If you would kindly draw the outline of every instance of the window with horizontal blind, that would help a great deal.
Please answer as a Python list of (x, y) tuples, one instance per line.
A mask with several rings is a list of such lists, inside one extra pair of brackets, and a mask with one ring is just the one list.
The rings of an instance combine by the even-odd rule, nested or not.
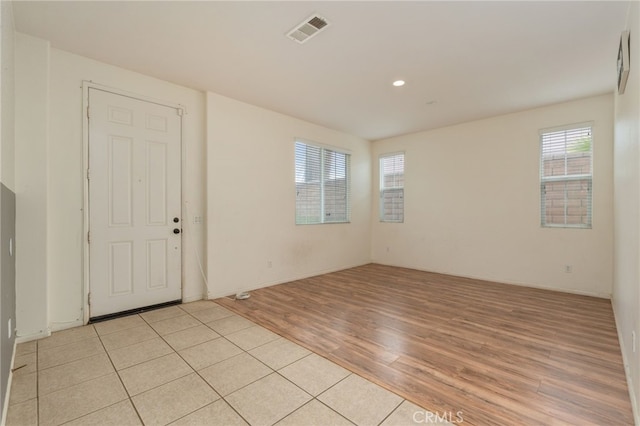
[(385, 222), (404, 222), (404, 153), (397, 153), (393, 154), (380, 156), (380, 221)]
[(346, 223), (350, 221), (350, 156), (351, 155), (296, 140), (295, 147), (296, 216), (296, 224)]
[(590, 125), (581, 125), (560, 130), (544, 130), (540, 132), (541, 160), (540, 165), (541, 187), (541, 224), (545, 227), (558, 227), (591, 228), (592, 222), (592, 191), (593, 147), (592, 129)]

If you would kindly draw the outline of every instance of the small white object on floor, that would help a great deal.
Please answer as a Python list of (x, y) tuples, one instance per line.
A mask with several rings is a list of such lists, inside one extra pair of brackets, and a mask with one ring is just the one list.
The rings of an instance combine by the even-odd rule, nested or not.
[(247, 292), (239, 292), (241, 293), (237, 293), (235, 297), (236, 300), (244, 300), (249, 298), (250, 296), (251, 295)]

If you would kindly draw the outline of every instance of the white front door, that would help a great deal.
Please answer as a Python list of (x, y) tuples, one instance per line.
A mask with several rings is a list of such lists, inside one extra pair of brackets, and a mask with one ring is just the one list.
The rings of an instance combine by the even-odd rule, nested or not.
[(181, 299), (181, 117), (178, 109), (117, 94), (89, 87), (89, 260), (90, 318)]

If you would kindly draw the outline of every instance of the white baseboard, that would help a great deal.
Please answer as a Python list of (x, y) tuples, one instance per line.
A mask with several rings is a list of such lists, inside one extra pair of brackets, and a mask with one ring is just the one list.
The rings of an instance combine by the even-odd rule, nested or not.
[(51, 323), (51, 332), (54, 332), (85, 325), (83, 321), (79, 319), (73, 321), (58, 323), (55, 322)]
[(491, 277), (483, 277), (470, 275), (466, 275), (453, 272), (441, 271), (434, 270), (408, 265), (403, 265), (383, 262), (374, 260), (372, 263), (388, 266), (411, 269), (419, 271), (435, 273), (439, 274), (471, 279), (498, 283), (523, 287), (554, 291), (572, 294), (608, 299), (611, 300), (611, 293), (598, 293), (585, 291), (574, 289), (567, 289), (521, 282), (511, 282)]
[(636, 392), (633, 386), (633, 382), (630, 375), (629, 365), (629, 361), (626, 354), (624, 343), (620, 327), (617, 325), (619, 324), (615, 308), (613, 308), (614, 304), (612, 302), (612, 307), (620, 346), (623, 362), (629, 395), (631, 403), (635, 426), (636, 425), (640, 426), (640, 407), (637, 407)]
[(231, 292), (225, 290), (224, 294), (213, 292), (209, 292), (208, 298), (209, 300), (228, 296), (242, 292), (247, 292), (257, 290), (263, 288), (286, 283), (312, 277), (339, 271), (369, 264), (372, 262), (368, 260), (364, 262), (352, 265), (345, 265), (340, 267), (323, 270), (319, 270), (304, 274), (291, 276), (286, 278), (268, 282), (265, 282), (258, 285), (237, 289)]
[(28, 335), (16, 335), (16, 343), (23, 343), (43, 338), (48, 337), (51, 335), (51, 331), (52, 330), (48, 329), (47, 330), (40, 332)]
[(182, 303), (187, 303), (196, 301), (204, 299), (206, 299), (205, 295), (203, 294), (195, 294), (197, 295), (187, 296), (183, 296), (182, 301)]

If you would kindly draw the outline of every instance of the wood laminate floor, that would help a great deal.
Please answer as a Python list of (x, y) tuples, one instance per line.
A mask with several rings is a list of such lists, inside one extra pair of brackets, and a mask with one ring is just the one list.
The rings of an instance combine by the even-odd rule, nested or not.
[(375, 264), (363, 266), (253, 291), (250, 299), (239, 301), (223, 298), (216, 302), (433, 412), (461, 414), (465, 424), (482, 425), (633, 425), (633, 418), (612, 308), (609, 300), (463, 278)]

